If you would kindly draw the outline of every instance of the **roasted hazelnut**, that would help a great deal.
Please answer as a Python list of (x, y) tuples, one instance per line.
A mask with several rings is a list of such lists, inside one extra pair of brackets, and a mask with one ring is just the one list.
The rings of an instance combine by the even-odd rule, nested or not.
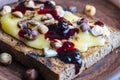
[(55, 6), (56, 5), (55, 1), (49, 1)]
[(85, 8), (85, 14), (92, 17), (93, 16), (94, 16), (96, 12), (96, 8), (94, 6), (90, 5), (86, 5)]
[(38, 72), (34, 69), (28, 69), (25, 73), (25, 77), (24, 75), (25, 79), (30, 80), (37, 80), (38, 76)]
[(35, 13), (35, 11), (26, 10), (25, 15), (24, 13), (25, 17), (30, 18), (34, 17)]
[(23, 4), (27, 7), (34, 8), (35, 6), (34, 1), (32, 0), (28, 0), (30, 1), (27, 1)]
[(56, 6), (56, 9), (59, 16), (62, 17), (64, 16), (65, 12), (61, 6)]
[(10, 6), (4, 6), (0, 14), (3, 15), (4, 15), (11, 12), (11, 10), (12, 10)]
[(41, 16), (41, 21), (43, 21), (48, 20), (53, 18), (51, 14), (46, 14)]
[(42, 24), (38, 26), (38, 31), (43, 34), (47, 33), (49, 29), (48, 28), (48, 27)]
[(29, 29), (21, 29), (18, 34), (19, 34), (19, 36), (25, 39), (30, 40), (35, 40), (37, 38), (38, 34), (39, 33), (35, 30), (32, 30), (28, 28)]
[(0, 62), (6, 65), (13, 63), (12, 62), (12, 56), (10, 54), (3, 52), (5, 53), (1, 53), (0, 56)]
[(18, 11), (14, 12), (12, 14), (17, 17), (19, 18), (23, 18), (23, 16), (22, 12)]

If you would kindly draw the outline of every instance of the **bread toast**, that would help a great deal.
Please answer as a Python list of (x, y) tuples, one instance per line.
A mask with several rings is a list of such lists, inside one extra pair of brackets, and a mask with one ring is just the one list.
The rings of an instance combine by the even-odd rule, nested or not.
[[(110, 35), (110, 39), (108, 39), (109, 43), (101, 47), (92, 47), (87, 50), (87, 52), (82, 53), (82, 66), (79, 73), (76, 76), (75, 71), (75, 65), (73, 64), (68, 64), (63, 62), (59, 59), (57, 57), (53, 57), (49, 58), (42, 56), (43, 51), (26, 46), (24, 43), (7, 34), (1, 29), (0, 30), (0, 45), (1, 43), (0, 49), (3, 51), (11, 53), (14, 57), (17, 60), (23, 64), (31, 68), (35, 68), (36, 69), (44, 76), (46, 80), (70, 80), (74, 78), (78, 75), (84, 70), (88, 68), (94, 64), (108, 54), (114, 49), (120, 46), (120, 39), (119, 34), (120, 36), (120, 31), (116, 29), (109, 27)], [(94, 20), (93, 20), (94, 22), (96, 21)]]

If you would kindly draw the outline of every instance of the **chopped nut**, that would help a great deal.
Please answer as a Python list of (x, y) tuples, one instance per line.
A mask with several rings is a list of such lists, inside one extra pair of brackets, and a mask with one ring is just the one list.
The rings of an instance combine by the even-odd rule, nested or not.
[(25, 79), (30, 80), (37, 80), (38, 76), (38, 72), (34, 69), (28, 69), (25, 73), (25, 77), (24, 75)]
[(35, 4), (33, 0), (28, 0), (30, 1), (26, 1), (24, 4), (26, 7), (31, 8), (39, 8), (44, 6), (44, 4)]
[(41, 16), (41, 21), (43, 21), (48, 20), (53, 18), (51, 14), (46, 14)]
[(62, 17), (64, 16), (65, 12), (61, 6), (56, 6), (56, 10), (57, 10), (59, 16)]
[(42, 24), (38, 26), (38, 31), (43, 34), (47, 33), (49, 29), (48, 28), (48, 27)]
[(55, 6), (56, 5), (55, 1), (49, 1)]
[(97, 25), (96, 25), (90, 30), (93, 35), (95, 36), (99, 36), (103, 35), (103, 32), (102, 27), (101, 27)]
[(92, 17), (93, 16), (94, 16), (96, 12), (96, 8), (94, 6), (90, 5), (86, 5), (85, 8), (85, 14)]
[(27, 27), (33, 30), (38, 28), (38, 27), (40, 24), (41, 23), (36, 20), (28, 20), (27, 23)]
[(55, 40), (51, 42), (51, 46), (56, 49), (60, 48), (60, 46), (61, 48), (63, 44), (62, 43), (60, 40), (55, 39)]
[(28, 0), (30, 1), (27, 1), (23, 4), (27, 7), (34, 8), (35, 6), (34, 1), (32, 0)]
[(35, 13), (35, 11), (26, 10), (25, 15), (27, 18), (31, 18), (34, 17)]
[(3, 15), (4, 15), (11, 12), (11, 7), (9, 6), (4, 6), (0, 14)]
[(12, 56), (10, 54), (6, 53), (1, 53), (0, 56), (0, 62), (6, 65), (13, 63), (12, 62)]
[(52, 57), (57, 55), (57, 52), (55, 50), (47, 48), (44, 48), (44, 53), (45, 57)]
[(22, 18), (23, 18), (23, 16), (22, 12), (18, 11), (14, 12), (12, 14), (17, 17)]

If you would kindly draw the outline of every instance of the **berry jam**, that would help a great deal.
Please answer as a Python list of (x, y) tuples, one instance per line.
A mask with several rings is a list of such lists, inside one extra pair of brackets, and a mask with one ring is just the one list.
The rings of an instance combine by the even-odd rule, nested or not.
[(56, 8), (55, 7), (50, 1), (46, 1), (44, 4), (46, 7), (52, 10)]
[(35, 40), (38, 34), (37, 31), (29, 29), (21, 29), (18, 34), (19, 36), (28, 40)]
[(73, 50), (67, 50), (69, 51), (65, 50), (63, 51), (58, 53), (58, 58), (62, 61), (66, 63), (69, 63), (72, 64), (70, 63), (75, 64), (75, 74), (78, 74), (82, 64), (82, 60), (80, 55), (80, 51), (75, 49)]
[(77, 50), (74, 48), (74, 44), (71, 42), (67, 42), (69, 41), (65, 42), (64, 42), (62, 46), (63, 47), (61, 47), (56, 51), (59, 53), (67, 51)]
[(13, 9), (12, 8), (12, 12), (19, 11), (23, 13), (24, 15), (26, 11), (27, 10), (32, 10), (30, 11), (35, 10), (33, 8), (29, 8), (24, 6), (24, 2), (21, 3)]
[(98, 26), (104, 27), (104, 23), (100, 21), (98, 21), (93, 24), (98, 25), (100, 25)]
[(74, 35), (77, 33), (79, 33), (79, 29), (78, 28), (70, 29), (68, 25), (69, 24), (63, 21), (59, 21), (58, 24), (54, 24), (48, 25), (49, 31), (45, 34), (45, 38), (49, 38), (50, 40), (59, 39), (60, 40), (65, 39), (69, 39)]

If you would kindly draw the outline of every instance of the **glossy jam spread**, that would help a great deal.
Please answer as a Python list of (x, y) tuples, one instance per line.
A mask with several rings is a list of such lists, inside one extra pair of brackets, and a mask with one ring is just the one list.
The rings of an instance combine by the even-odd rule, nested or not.
[[(39, 49), (49, 48), (50, 49), (52, 48), (50, 44), (51, 44), (51, 42), (57, 39), (62, 45), (62, 46), (54, 50), (58, 53), (57, 56), (60, 60), (66, 63), (75, 64), (75, 73), (77, 74), (79, 71), (81, 67), (82, 63), (81, 55), (88, 50), (88, 48), (96, 46), (103, 46), (105, 45), (105, 41), (104, 37), (99, 36), (95, 36), (91, 33), (90, 29), (94, 28), (96, 25), (103, 28), (103, 32), (106, 34), (110, 33), (109, 32), (105, 25), (100, 21), (98, 21), (94, 23), (89, 23), (88, 19), (82, 18), (82, 19), (79, 17), (70, 12), (64, 11), (62, 8), (52, 4), (50, 1), (46, 1), (44, 2), (36, 0), (32, 6), (35, 5), (45, 5), (38, 8), (28, 7), (24, 4), (25, 2), (20, 3), (19, 5), (14, 8), (13, 8), (11, 13), (9, 13), (5, 15), (2, 16), (0, 21), (2, 26), (1, 27), (5, 32), (23, 42), (27, 45), (34, 48)], [(25, 19), (27, 18), (25, 15), (25, 14), (27, 10), (35, 12), (32, 18)], [(58, 23), (46, 24), (44, 23), (50, 21), (50, 19), (46, 19), (46, 15), (48, 14), (52, 16), (52, 20), (56, 21)], [(13, 15), (12, 13), (13, 12), (16, 12), (16, 11), (20, 11), (23, 15), (23, 18), (19, 18)], [(28, 20), (29, 21), (30, 19), (36, 22), (37, 23), (31, 22), (31, 24), (26, 23), (26, 21), (24, 24), (24, 19)], [(48, 30), (46, 33), (42, 34), (41, 29), (42, 31), (43, 27)], [(18, 27), (20, 21), (23, 21), (22, 25), (22, 29), (19, 25)], [(80, 24), (84, 24), (84, 22), (87, 26), (82, 25), (82, 29)], [(42, 20), (41, 19), (41, 18), (45, 18), (45, 21), (40, 21)], [(60, 14), (62, 14), (62, 17), (60, 17)], [(94, 32), (98, 32), (96, 31), (91, 31)], [(29, 14), (27, 15), (31, 15), (33, 14)], [(29, 7), (31, 4), (30, 2)], [(32, 24), (32, 29), (31, 27)], [(84, 29), (86, 30), (81, 30)]]
[(82, 60), (80, 55), (80, 51), (79, 50), (73, 49), (74, 50), (70, 50), (66, 51), (68, 50), (63, 50), (63, 51), (58, 53), (58, 58), (60, 58), (60, 60), (66, 63), (69, 63), (72, 64), (70, 63), (75, 64), (75, 74), (77, 74), (78, 73), (80, 69), (82, 64)]
[(61, 58), (59, 59), (66, 63), (70, 63), (75, 64), (75, 74), (77, 74), (78, 73), (80, 69), (82, 64), (82, 60), (80, 55), (80, 51), (75, 48), (73, 43), (71, 42), (64, 42), (62, 47), (61, 47), (57, 50), (58, 54), (58, 58)]
[(50, 40), (59, 39), (60, 40), (65, 39), (69, 39), (74, 35), (77, 33), (79, 33), (79, 29), (77, 28), (71, 29), (69, 28), (69, 24), (66, 22), (62, 20), (59, 20), (58, 24), (56, 24), (48, 25), (49, 31), (45, 34), (45, 38), (49, 38)]

